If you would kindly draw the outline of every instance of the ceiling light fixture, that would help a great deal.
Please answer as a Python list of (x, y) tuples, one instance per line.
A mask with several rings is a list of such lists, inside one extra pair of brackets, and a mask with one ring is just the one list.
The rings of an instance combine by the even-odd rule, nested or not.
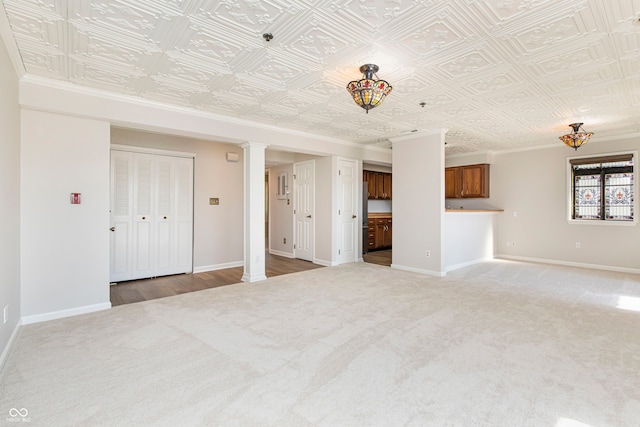
[(392, 86), (386, 81), (378, 79), (377, 74), (375, 81), (372, 76), (378, 72), (379, 66), (372, 64), (366, 64), (361, 66), (359, 70), (363, 73), (363, 79), (349, 82), (346, 88), (357, 104), (366, 110), (367, 114), (369, 110), (381, 104), (385, 98), (392, 90)]
[(558, 138), (564, 143), (564, 144), (577, 150), (580, 146), (589, 141), (590, 137), (594, 134), (592, 132), (580, 131), (580, 127), (584, 124), (582, 123), (575, 123), (568, 125), (573, 128), (573, 133), (566, 134)]

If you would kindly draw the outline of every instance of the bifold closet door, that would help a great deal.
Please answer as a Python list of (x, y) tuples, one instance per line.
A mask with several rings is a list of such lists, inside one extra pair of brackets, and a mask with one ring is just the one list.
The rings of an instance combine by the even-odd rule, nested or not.
[(111, 282), (190, 272), (192, 271), (193, 201), (193, 159), (187, 158), (112, 150), (111, 163)]

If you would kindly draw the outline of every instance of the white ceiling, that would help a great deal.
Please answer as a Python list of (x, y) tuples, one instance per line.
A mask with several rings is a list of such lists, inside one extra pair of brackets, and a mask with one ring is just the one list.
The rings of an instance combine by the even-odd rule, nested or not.
[[(572, 130), (567, 125), (580, 120), (586, 130), (596, 133), (591, 141), (640, 134), (640, 0), (227, 0), (2, 0), (27, 73), (82, 85), (360, 143), (389, 147), (389, 138), (414, 130), (447, 128), (447, 154), (510, 149), (561, 143), (557, 137)], [(344, 86), (351, 80), (360, 79), (359, 66), (371, 62), (381, 67), (378, 76), (394, 86), (385, 103), (367, 113), (354, 103)], [(265, 42), (262, 33), (273, 33), (273, 41)]]

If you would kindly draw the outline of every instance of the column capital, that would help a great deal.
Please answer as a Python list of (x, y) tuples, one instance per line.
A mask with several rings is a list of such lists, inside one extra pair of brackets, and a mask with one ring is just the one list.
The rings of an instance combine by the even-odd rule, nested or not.
[(247, 142), (240, 144), (240, 147), (244, 149), (251, 148), (262, 148), (266, 149), (269, 145), (269, 144), (259, 142), (255, 142), (247, 141)]

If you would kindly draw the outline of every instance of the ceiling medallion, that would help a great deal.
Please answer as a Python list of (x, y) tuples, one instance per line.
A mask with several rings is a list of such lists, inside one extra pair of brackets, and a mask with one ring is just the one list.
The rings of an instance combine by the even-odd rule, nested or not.
[(379, 66), (372, 64), (365, 64), (360, 67), (360, 70), (363, 74), (363, 79), (349, 82), (346, 88), (357, 104), (366, 110), (367, 114), (369, 110), (381, 104), (385, 98), (392, 90), (392, 86), (387, 82), (383, 80), (378, 80), (377, 74), (375, 81), (372, 76), (378, 72)]
[(573, 133), (566, 134), (558, 138), (564, 143), (564, 144), (577, 150), (580, 146), (589, 141), (590, 137), (594, 134), (592, 132), (580, 131), (580, 127), (584, 124), (582, 123), (575, 123), (568, 125), (573, 128)]

